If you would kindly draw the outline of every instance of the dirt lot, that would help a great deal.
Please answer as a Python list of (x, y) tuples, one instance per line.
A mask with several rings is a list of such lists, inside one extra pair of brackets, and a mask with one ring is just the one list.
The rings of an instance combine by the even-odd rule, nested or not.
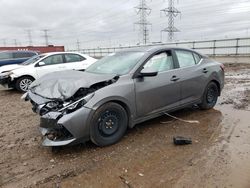
[[(52, 153), (50, 149), (41, 146), (41, 137), (38, 131), (39, 118), (31, 110), (31, 105), (20, 100), (21, 94), (14, 91), (0, 91), (0, 187), (102, 187), (126, 187), (130, 188), (147, 187), (235, 187), (250, 188), (250, 108), (249, 104), (250, 98), (250, 65), (235, 65), (226, 68), (226, 85), (215, 109), (207, 111), (201, 111), (197, 109), (185, 109), (172, 114), (178, 117), (190, 120), (198, 120), (200, 124), (190, 124), (175, 120), (165, 116), (143, 123), (128, 131), (124, 139), (116, 145), (104, 148), (99, 148), (90, 143), (83, 145), (62, 148), (58, 153)], [(192, 137), (193, 145), (179, 146), (174, 146), (172, 140), (175, 135)]]

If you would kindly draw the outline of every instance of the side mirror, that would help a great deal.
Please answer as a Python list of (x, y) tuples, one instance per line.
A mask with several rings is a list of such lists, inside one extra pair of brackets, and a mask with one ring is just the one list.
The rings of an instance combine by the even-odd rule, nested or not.
[(158, 72), (157, 70), (156, 72), (156, 70), (149, 67), (150, 68), (146, 68), (142, 69), (140, 73), (139, 72), (139, 77), (152, 77), (157, 76)]
[(38, 63), (38, 66), (44, 66), (45, 64), (45, 63), (41, 61), (41, 62)]

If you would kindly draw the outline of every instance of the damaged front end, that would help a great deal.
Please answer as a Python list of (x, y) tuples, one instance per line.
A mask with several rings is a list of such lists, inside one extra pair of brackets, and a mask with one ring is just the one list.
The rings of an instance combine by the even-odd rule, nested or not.
[[(79, 86), (77, 90), (71, 97), (65, 98), (60, 97), (58, 98), (49, 98), (49, 97), (40, 95), (35, 88), (35, 87), (31, 88), (22, 98), (27, 101), (31, 102), (33, 111), (41, 116), (40, 121), (40, 131), (44, 137), (43, 146), (62, 146), (80, 142), (84, 142), (89, 140), (89, 123), (91, 115), (94, 111), (91, 109), (86, 107), (85, 104), (95, 95), (95, 91), (114, 83), (118, 80), (118, 77), (113, 77), (112, 79), (101, 81), (94, 83), (87, 88)], [(57, 83), (58, 90), (63, 87)], [(36, 86), (41, 88), (41, 85)], [(55, 91), (55, 88), (52, 89)]]
[(0, 73), (0, 85), (1, 85), (6, 88), (12, 88), (13, 86), (12, 80), (10, 76), (12, 73), (13, 72), (2, 72), (4, 73)]

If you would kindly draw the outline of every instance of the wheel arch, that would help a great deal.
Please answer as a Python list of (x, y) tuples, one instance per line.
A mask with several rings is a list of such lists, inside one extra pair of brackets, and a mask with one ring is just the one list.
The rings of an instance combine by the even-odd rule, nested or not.
[(17, 80), (24, 77), (29, 77), (33, 79), (34, 80), (36, 79), (32, 76), (27, 74), (28, 75), (24, 75), (14, 78), (15, 83), (16, 81)]
[(219, 81), (215, 80), (217, 79), (212, 79), (209, 83), (213, 82), (217, 85), (219, 92), (219, 97), (221, 94), (221, 87)]
[(128, 127), (131, 128), (132, 127), (131, 124), (132, 120), (131, 115), (131, 111), (128, 105), (124, 102), (120, 100), (112, 100), (108, 102), (113, 102), (118, 104), (122, 106), (125, 110), (127, 114), (128, 120)]
[(131, 128), (133, 127), (133, 110), (130, 108), (128, 103), (124, 100), (120, 98), (110, 98), (99, 102), (95, 105), (93, 109), (95, 110), (104, 105), (105, 104), (110, 103), (114, 102), (112, 103), (116, 103), (118, 104), (124, 108), (127, 114), (128, 120), (128, 127)]
[(33, 76), (29, 75), (22, 75), (22, 76), (15, 78), (12, 82), (13, 87), (19, 91), (21, 92), (25, 92), (21, 90), (19, 86), (16, 85), (18, 85), (18, 81), (21, 79), (27, 77), (25, 78), (29, 78), (33, 79), (34, 82), (35, 78)]

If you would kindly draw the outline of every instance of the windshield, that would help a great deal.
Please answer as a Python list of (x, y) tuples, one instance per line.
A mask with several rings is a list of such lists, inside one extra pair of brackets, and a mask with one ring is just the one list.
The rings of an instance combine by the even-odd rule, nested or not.
[(34, 56), (26, 61), (21, 64), (23, 65), (29, 65), (34, 63), (40, 59), (44, 57), (44, 55), (40, 55), (38, 56)]
[(101, 59), (95, 63), (85, 70), (87, 72), (101, 74), (110, 74), (123, 75), (129, 73), (138, 62), (140, 59), (144, 54), (144, 52), (121, 52), (117, 53), (111, 54)]

